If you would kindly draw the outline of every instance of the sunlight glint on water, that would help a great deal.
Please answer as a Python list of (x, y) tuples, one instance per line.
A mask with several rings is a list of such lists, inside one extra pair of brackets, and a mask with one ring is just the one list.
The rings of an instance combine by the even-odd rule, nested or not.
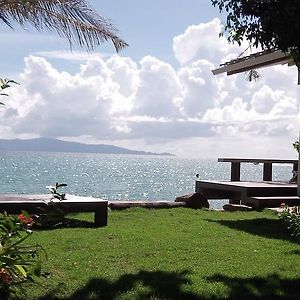
[[(1, 174), (1, 193), (47, 193), (46, 186), (56, 182), (69, 184), (65, 193), (104, 198), (110, 200), (149, 200), (153, 201), (164, 200), (174, 200), (177, 196), (192, 193), (194, 189), (197, 172), (202, 180), (230, 180), (230, 163), (219, 163), (215, 160), (184, 159), (173, 157), (147, 156), (117, 155), (70, 153), (13, 152), (0, 152)], [(242, 180), (261, 180), (262, 165), (242, 164), (241, 173)], [(288, 180), (291, 176), (291, 166), (283, 165), (273, 165), (274, 180)], [(210, 205), (217, 208), (224, 204), (213, 200)]]

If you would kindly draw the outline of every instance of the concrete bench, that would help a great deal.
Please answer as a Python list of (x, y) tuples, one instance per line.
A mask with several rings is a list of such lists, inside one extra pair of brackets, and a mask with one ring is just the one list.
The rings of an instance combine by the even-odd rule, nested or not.
[[(84, 197), (72, 195), (67, 195), (67, 199), (62, 201), (54, 200), (57, 207), (67, 213), (92, 212), (94, 213), (94, 222), (95, 226), (100, 227), (107, 225), (108, 213), (108, 201), (90, 197)], [(50, 201), (51, 195), (20, 195), (8, 194), (6, 195), (0, 195), (0, 211), (3, 212), (5, 211), (10, 214), (19, 214), (23, 210), (24, 210), (31, 214), (36, 213), (40, 213), (42, 209), (46, 209), (48, 206), (48, 202)]]

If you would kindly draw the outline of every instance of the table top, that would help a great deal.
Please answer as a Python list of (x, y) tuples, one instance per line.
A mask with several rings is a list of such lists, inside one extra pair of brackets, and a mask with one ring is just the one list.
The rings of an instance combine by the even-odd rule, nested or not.
[(223, 162), (242, 163), (275, 163), (286, 164), (284, 163), (291, 164), (297, 164), (299, 160), (295, 159), (270, 159), (252, 158), (218, 158), (218, 162)]
[(97, 203), (102, 202), (106, 203), (109, 201), (98, 198), (81, 196), (80, 196), (68, 194), (64, 200), (55, 199), (51, 199), (51, 194), (0, 194), (0, 203), (13, 202), (17, 203), (20, 202), (32, 202), (47, 203), (51, 201), (52, 202), (64, 204), (73, 203)]

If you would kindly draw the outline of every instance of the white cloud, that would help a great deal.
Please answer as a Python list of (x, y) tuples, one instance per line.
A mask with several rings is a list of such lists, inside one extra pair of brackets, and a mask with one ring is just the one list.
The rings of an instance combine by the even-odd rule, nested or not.
[(138, 75), (138, 83), (134, 98), (133, 114), (142, 115), (146, 115), (154, 117), (177, 117), (181, 114), (177, 111), (176, 104), (176, 100), (182, 96), (182, 88), (175, 71), (169, 64), (160, 61), (154, 57), (146, 56), (140, 63), (141, 66)]
[(178, 74), (179, 79), (182, 84), (183, 97), (182, 95), (183, 102), (181, 102), (182, 108), (186, 116), (200, 116), (204, 114), (207, 109), (213, 107), (215, 103), (219, 97), (221, 90), (219, 86), (212, 76), (211, 71), (213, 68), (213, 64), (205, 60), (199, 60), (179, 69)]
[(38, 56), (46, 58), (58, 59), (74, 61), (85, 61), (89, 59), (97, 59), (106, 57), (111, 56), (111, 54), (89, 53), (81, 51), (68, 51), (64, 50), (56, 51), (58, 50), (54, 51), (40, 51), (33, 54), (36, 56)]
[(254, 93), (251, 101), (251, 105), (254, 111), (260, 114), (269, 114), (275, 116), (294, 115), (298, 114), (297, 99), (287, 96), (287, 93), (285, 91), (276, 89), (272, 90), (270, 87), (265, 85), (259, 90)]
[(235, 59), (235, 52), (239, 53), (241, 50), (237, 46), (228, 44), (228, 43), (225, 37), (219, 37), (219, 35), (223, 29), (220, 21), (217, 17), (211, 21), (207, 23), (202, 23), (198, 25), (193, 25), (187, 28), (183, 34), (174, 37), (173, 44), (173, 48), (175, 55), (177, 59), (181, 64), (185, 64), (191, 61), (198, 59), (205, 59), (213, 63), (218, 64), (227, 56), (228, 60), (230, 55)]
[[(286, 153), (290, 153), (291, 143), (297, 138), (298, 124), (298, 92), (295, 79), (297, 75), (296, 69), (285, 66), (277, 66), (261, 71), (261, 79), (255, 83), (248, 83), (242, 74), (231, 76), (222, 75), (215, 77), (210, 71), (221, 62), (240, 53), (240, 48), (228, 44), (225, 38), (218, 38), (221, 27), (219, 19), (215, 19), (210, 22), (189, 27), (183, 34), (174, 38), (174, 54), (181, 65), (176, 69), (167, 63), (152, 56), (146, 56), (139, 62), (135, 62), (131, 58), (114, 55), (108, 58), (94, 55), (85, 58), (74, 52), (70, 57), (61, 52), (54, 55), (66, 59), (75, 58), (82, 61), (78, 72), (74, 74), (62, 71), (46, 60), (47, 53), (42, 57), (32, 55), (25, 58), (25, 67), (21, 75), (21, 85), (12, 87), (5, 109), (0, 110), (0, 133), (5, 137), (53, 136), (73, 140), (113, 143), (117, 145), (131, 148), (162, 152), (169, 151), (181, 155), (211, 157), (230, 155), (238, 155), (238, 151), (245, 153), (264, 153), (261, 147), (280, 140), (280, 147), (274, 148), (274, 153), (282, 154), (286, 142)], [(246, 146), (252, 147), (252, 152)]]

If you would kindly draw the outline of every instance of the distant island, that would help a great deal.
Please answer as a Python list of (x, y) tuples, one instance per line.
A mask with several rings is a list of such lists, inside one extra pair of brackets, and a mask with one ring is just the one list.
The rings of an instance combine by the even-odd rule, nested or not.
[(76, 142), (72, 142), (64, 141), (52, 138), (36, 138), (34, 139), (10, 139), (12, 140), (4, 139), (0, 139), (0, 151), (23, 151), (58, 152), (65, 152), (88, 153), (117, 154), (145, 155), (166, 156), (176, 156), (169, 153), (157, 153), (142, 151), (138, 151), (112, 145), (100, 144), (87, 144)]

